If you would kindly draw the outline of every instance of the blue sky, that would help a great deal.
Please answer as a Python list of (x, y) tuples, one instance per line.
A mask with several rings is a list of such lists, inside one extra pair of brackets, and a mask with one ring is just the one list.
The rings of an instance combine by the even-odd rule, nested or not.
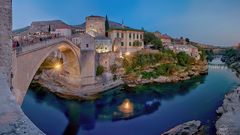
[(181, 36), (190, 38), (191, 40), (203, 43), (228, 46), (229, 45), (234, 45), (240, 42), (240, 0), (13, 0), (13, 25), (14, 29), (20, 28), (29, 25), (32, 21), (60, 19), (69, 24), (79, 24), (84, 22), (86, 16), (93, 15), (100, 15), (104, 16), (107, 14), (110, 20), (121, 22), (124, 20), (124, 24), (136, 28), (144, 27), (145, 30), (151, 31), (155, 31), (157, 30), (163, 33), (166, 33), (174, 37), (179, 37)]

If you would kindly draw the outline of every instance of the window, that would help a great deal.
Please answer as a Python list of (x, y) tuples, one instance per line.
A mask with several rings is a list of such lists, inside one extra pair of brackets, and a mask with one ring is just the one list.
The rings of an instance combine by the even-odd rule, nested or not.
[(119, 38), (119, 33), (117, 33), (117, 38)]
[(131, 33), (129, 33), (129, 37), (131, 40)]
[(121, 46), (124, 46), (124, 42), (121, 42)]
[(129, 44), (130, 47), (132, 45), (130, 41)]
[(139, 39), (139, 35), (137, 33), (137, 39)]
[(142, 35), (140, 35), (140, 39), (142, 39)]
[(122, 33), (121, 32), (121, 37), (124, 38), (124, 34)]
[(90, 45), (86, 44), (86, 48), (90, 47), (88, 46)]
[(133, 39), (135, 39), (135, 34), (133, 34)]

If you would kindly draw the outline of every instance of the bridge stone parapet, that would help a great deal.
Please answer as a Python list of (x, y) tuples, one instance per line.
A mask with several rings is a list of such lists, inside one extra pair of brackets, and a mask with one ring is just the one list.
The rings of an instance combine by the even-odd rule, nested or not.
[(28, 45), (24, 45), (16, 48), (17, 57), (19, 55), (21, 55), (27, 53), (29, 53), (33, 51), (36, 51), (43, 48), (48, 47), (52, 45), (54, 45), (61, 42), (70, 42), (67, 38), (63, 37), (59, 37), (61, 38), (52, 39), (39, 42), (34, 44)]

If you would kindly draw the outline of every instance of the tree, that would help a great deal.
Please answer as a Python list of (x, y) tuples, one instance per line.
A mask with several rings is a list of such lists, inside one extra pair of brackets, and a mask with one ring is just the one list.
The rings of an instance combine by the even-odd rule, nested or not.
[(108, 18), (106, 14), (105, 27), (106, 37), (108, 37), (109, 24)]
[(185, 39), (185, 40), (187, 43), (188, 45), (190, 43), (190, 39), (188, 38)]
[(144, 32), (144, 43), (147, 44), (151, 43), (154, 39), (158, 39), (157, 38), (153, 33), (149, 32)]
[(192, 60), (191, 56), (190, 56), (184, 52), (181, 52), (177, 54), (177, 60), (179, 65), (182, 66), (186, 66), (190, 64), (191, 64)]
[(154, 39), (151, 43), (153, 44), (155, 49), (162, 50), (163, 48), (162, 41), (159, 39)]
[(97, 68), (96, 73), (97, 76), (101, 76), (104, 72), (104, 67), (101, 65), (100, 64)]
[(49, 34), (51, 31), (51, 26), (49, 25), (48, 30)]

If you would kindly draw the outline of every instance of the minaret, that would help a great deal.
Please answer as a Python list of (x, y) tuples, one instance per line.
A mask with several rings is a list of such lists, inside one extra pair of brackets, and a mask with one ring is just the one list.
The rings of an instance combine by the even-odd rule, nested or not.
[(6, 79), (10, 86), (11, 69), (12, 61), (12, 43), (11, 39), (12, 31), (12, 0), (0, 0), (0, 39), (0, 79)]

